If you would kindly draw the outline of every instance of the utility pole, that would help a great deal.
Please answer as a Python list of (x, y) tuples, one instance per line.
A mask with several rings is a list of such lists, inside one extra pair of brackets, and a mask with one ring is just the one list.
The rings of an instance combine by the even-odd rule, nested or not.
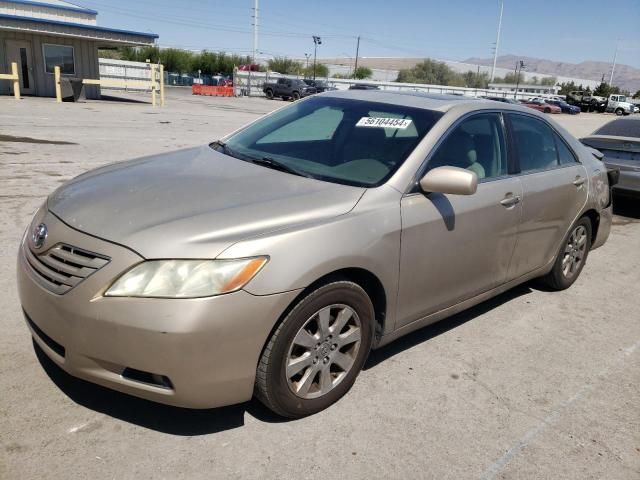
[(304, 55), (306, 59), (306, 68), (308, 71), (309, 65), (309, 59), (311, 55), (310, 53), (305, 53)]
[(253, 48), (252, 60), (249, 66), (247, 91), (249, 96), (251, 95), (251, 74), (254, 64), (256, 64), (256, 60), (258, 51), (258, 20), (259, 22), (258, 14), (259, 0), (254, 0), (253, 25), (254, 29)]
[(315, 82), (316, 76), (316, 67), (317, 53), (317, 49), (318, 45), (322, 44), (321, 37), (317, 36), (313, 35), (315, 36), (312, 36), (314, 43), (314, 53), (313, 74), (313, 79)]
[(493, 65), (491, 76), (491, 82), (493, 82), (495, 75), (499, 45), (500, 39), (501, 29), (503, 14), (504, 0), (501, 0), (499, 20), (496, 40), (495, 47)]
[(258, 50), (258, 32), (259, 24), (258, 26), (259, 18), (258, 19), (259, 11), (259, 0), (254, 0), (254, 13), (253, 18), (254, 20), (253, 25), (254, 29), (253, 34), (253, 62), (255, 63)]
[[(516, 65), (516, 81), (517, 81), (514, 95), (514, 99), (517, 99), (518, 89), (519, 89), (520, 77), (522, 71), (525, 67), (524, 63), (521, 59)], [(520, 70), (519, 74), (518, 72), (518, 66)]]
[(617, 58), (619, 43), (617, 41), (613, 61), (611, 72), (609, 85), (613, 87), (613, 81), (615, 68), (616, 66)]
[(356, 74), (358, 67), (359, 46), (360, 44), (360, 36), (358, 36), (357, 39), (357, 43), (355, 60), (353, 77), (356, 78)]

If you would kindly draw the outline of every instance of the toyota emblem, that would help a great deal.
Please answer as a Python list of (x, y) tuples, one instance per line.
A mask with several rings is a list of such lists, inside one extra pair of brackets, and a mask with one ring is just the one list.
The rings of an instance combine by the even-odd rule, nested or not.
[(42, 247), (46, 240), (48, 234), (48, 230), (46, 224), (42, 223), (35, 227), (32, 233), (32, 238), (31, 236), (33, 242), (34, 248), (38, 249)]

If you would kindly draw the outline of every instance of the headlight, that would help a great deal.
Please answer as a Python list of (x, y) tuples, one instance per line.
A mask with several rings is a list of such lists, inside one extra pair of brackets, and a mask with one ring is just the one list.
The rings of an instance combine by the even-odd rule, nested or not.
[(173, 298), (193, 298), (219, 295), (236, 291), (244, 287), (261, 269), (268, 262), (268, 256), (242, 259), (226, 260), (156, 260), (143, 262), (133, 267), (119, 278), (115, 282), (106, 292), (104, 296), (119, 297), (150, 297)]

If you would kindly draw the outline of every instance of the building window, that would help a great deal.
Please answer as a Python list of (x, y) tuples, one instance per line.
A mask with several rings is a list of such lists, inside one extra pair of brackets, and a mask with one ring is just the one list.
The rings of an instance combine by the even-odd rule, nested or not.
[(45, 72), (53, 74), (55, 66), (60, 66), (61, 74), (70, 75), (75, 75), (75, 69), (74, 48), (70, 46), (49, 44), (44, 44), (43, 47), (45, 66)]

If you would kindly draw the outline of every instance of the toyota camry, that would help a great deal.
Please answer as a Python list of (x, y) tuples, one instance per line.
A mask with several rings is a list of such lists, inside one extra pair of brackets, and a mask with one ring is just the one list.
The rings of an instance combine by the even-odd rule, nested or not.
[(532, 279), (538, 279), (554, 290), (566, 289), (577, 280), (591, 251), (606, 242), (612, 222), (607, 170), (592, 152), (546, 116), (526, 107), (463, 97), (361, 90), (327, 92), (284, 107), (209, 145), (110, 165), (78, 176), (54, 191), (36, 213), (19, 249), (17, 275), (20, 298), (28, 328), (42, 351), (69, 374), (135, 396), (182, 407), (207, 408), (243, 402), (255, 396), (275, 412), (285, 417), (300, 417), (320, 411), (343, 397), (354, 383), (371, 350)]

